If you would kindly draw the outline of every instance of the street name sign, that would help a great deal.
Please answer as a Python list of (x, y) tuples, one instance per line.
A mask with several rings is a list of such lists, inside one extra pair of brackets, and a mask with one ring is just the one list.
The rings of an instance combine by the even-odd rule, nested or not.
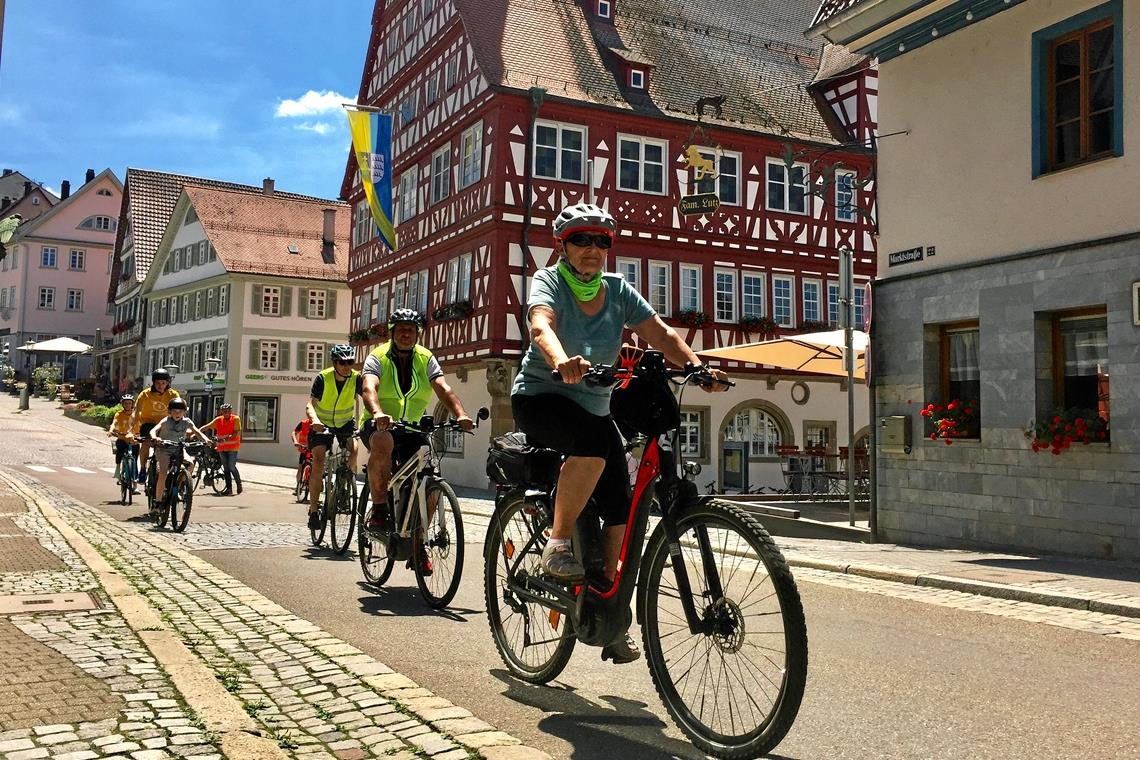
[(888, 254), (888, 265), (892, 266), (914, 262), (923, 260), (924, 254), (924, 248), (920, 246), (913, 248)]

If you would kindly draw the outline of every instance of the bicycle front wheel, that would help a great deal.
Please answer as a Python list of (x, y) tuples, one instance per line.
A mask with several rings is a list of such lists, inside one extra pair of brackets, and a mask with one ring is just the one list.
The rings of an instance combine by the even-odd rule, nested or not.
[(783, 556), (763, 527), (750, 515), (724, 502), (714, 500), (687, 509), (676, 519), (682, 560), (702, 632), (691, 633), (663, 529), (659, 528), (651, 538), (642, 562), (637, 602), (647, 660), (656, 689), (675, 722), (702, 751), (719, 758), (752, 758), (767, 754), (784, 738), (795, 720), (805, 687), (808, 657), (806, 624), (797, 588)]
[(540, 574), (539, 566), (549, 524), (542, 511), (519, 497), (498, 504), (489, 525), (485, 546), (484, 590), (490, 628), (495, 645), (502, 660), (513, 675), (529, 683), (545, 684), (557, 677), (568, 664), (577, 640), (569, 622), (539, 603), (524, 601), (511, 587), (524, 582), (527, 576)]
[(367, 485), (359, 494), (356, 513), (359, 523), (357, 532), (358, 540), (357, 552), (362, 571), (368, 583), (377, 589), (386, 582), (393, 568), (395, 556), (390, 548), (387, 534), (368, 530), (366, 524), (369, 494)]
[(219, 461), (210, 462), (210, 468), (204, 473), (209, 485), (215, 494), (220, 495), (226, 491), (225, 476)]
[(308, 464), (304, 466), (302, 474), (302, 480), (295, 486), (295, 499), (297, 503), (307, 503), (309, 498), (309, 480), (311, 473), (311, 468)]
[(422, 546), (428, 562), (414, 561), (417, 584), (427, 604), (434, 609), (441, 609), (451, 602), (457, 592), (462, 573), (464, 557), (464, 538), (462, 516), (458, 500), (451, 486), (443, 480), (432, 480), (427, 483), (426, 493), (428, 505), (435, 505), (434, 513), (424, 531)]
[(181, 472), (175, 485), (170, 505), (170, 523), (173, 531), (180, 533), (185, 530), (189, 522), (192, 506), (194, 487), (193, 481), (185, 471)]
[(340, 555), (345, 553), (349, 548), (355, 525), (355, 519), (354, 508), (356, 500), (356, 483), (354, 475), (346, 469), (336, 473), (333, 494), (333, 503), (328, 512), (328, 518), (330, 525), (330, 541), (334, 553)]

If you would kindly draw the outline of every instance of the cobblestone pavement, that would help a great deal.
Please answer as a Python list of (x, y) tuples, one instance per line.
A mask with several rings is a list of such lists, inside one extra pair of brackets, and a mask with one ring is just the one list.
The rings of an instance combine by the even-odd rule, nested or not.
[[(296, 616), (179, 547), (191, 548), (185, 536), (174, 539), (141, 526), (116, 521), (45, 486), (18, 475), (26, 488), (53, 505), (162, 616), (195, 656), (201, 659), (267, 735), (291, 756), (305, 759), (388, 757), (406, 759), (427, 756), (447, 760), (482, 756), (501, 760), (547, 757), (472, 715), (469, 711), (436, 696), (384, 665)], [(260, 524), (250, 531), (244, 526), (226, 526), (206, 536), (202, 544), (233, 545), (238, 534), (248, 541), (264, 540), (267, 534), (287, 535), (275, 524)]]
[[(37, 509), (12, 510), (13, 501), (22, 500), (0, 479), (0, 496), (22, 541), (34, 543), (38, 551), (17, 553), (17, 559), (28, 561), (22, 566), (10, 556), (0, 568), (0, 599), (18, 594), (45, 594), (87, 591), (101, 599), (103, 610), (17, 614), (0, 619), (0, 755), (7, 760), (53, 757), (75, 760), (100, 757), (132, 758), (138, 760), (183, 757), (220, 758), (211, 736), (198, 725), (196, 717), (179, 698), (166, 674), (122, 617), (113, 610), (93, 574)], [(10, 538), (0, 542), (0, 551), (8, 551)], [(51, 556), (53, 563), (41, 562), (40, 553)]]

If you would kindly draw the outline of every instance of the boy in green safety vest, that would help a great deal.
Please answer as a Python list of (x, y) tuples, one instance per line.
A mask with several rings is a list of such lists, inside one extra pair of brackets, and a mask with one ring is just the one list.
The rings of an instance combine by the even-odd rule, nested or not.
[[(388, 430), (394, 420), (418, 422), (427, 410), (433, 394), (444, 404), (465, 431), (473, 430), (474, 422), (466, 413), (458, 397), (446, 382), (440, 365), (429, 350), (418, 344), (419, 336), (426, 324), (425, 318), (413, 309), (402, 308), (394, 311), (388, 321), (390, 339), (369, 354), (362, 368), (364, 413), (361, 419), (361, 439), (369, 450), (367, 470), (371, 495), (372, 508), (368, 516), (367, 527), (371, 530), (387, 530), (386, 493), (393, 469), (413, 455), (421, 446), (419, 437)], [(430, 562), (421, 542), (417, 541), (416, 555), (425, 575), (431, 574)], [(429, 521), (436, 505), (429, 503)]]
[(354, 420), (356, 396), (362, 393), (362, 376), (352, 367), (355, 363), (355, 348), (346, 344), (336, 344), (330, 350), (332, 365), (318, 373), (311, 388), (311, 397), (306, 407), (306, 413), (311, 423), (308, 443), (312, 456), (309, 496), (308, 521), (310, 529), (318, 530), (320, 526), (318, 507), (322, 487), (325, 459), (334, 435), (341, 447), (349, 446), (351, 462), (355, 456)]

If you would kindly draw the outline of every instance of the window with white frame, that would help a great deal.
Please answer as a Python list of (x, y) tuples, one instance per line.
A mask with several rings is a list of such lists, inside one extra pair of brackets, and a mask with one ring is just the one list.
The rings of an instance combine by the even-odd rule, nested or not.
[(55, 287), (39, 287), (38, 309), (55, 310)]
[(198, 291), (194, 293), (193, 304), (193, 314), (192, 318), (195, 320), (202, 318), (204, 314), (204, 303), (205, 299), (203, 291)]
[(372, 239), (375, 234), (375, 226), (372, 219), (371, 211), (368, 204), (367, 199), (362, 199), (355, 207), (353, 213), (354, 220), (353, 227), (353, 239), (352, 243), (354, 248), (359, 246)]
[(611, 18), (612, 12), (612, 8), (610, 0), (597, 0), (597, 13), (598, 17), (606, 19)]
[(640, 69), (630, 69), (629, 76), (629, 84), (632, 89), (645, 89), (645, 80), (644, 71)]
[(767, 206), (768, 210), (785, 211), (791, 213), (804, 214), (808, 213), (807, 194), (807, 164), (795, 164), (789, 172), (788, 168), (782, 161), (770, 160), (767, 163)]
[(699, 311), (701, 307), (701, 295), (700, 290), (701, 270), (699, 266), (681, 265), (680, 270), (680, 309), (684, 311), (688, 310)]
[(85, 251), (80, 249), (71, 249), (69, 253), (69, 270), (85, 270), (86, 256)]
[(840, 221), (850, 222), (855, 220), (855, 206), (855, 173), (842, 171), (835, 174), (835, 218)]
[(766, 315), (765, 292), (765, 275), (758, 273), (752, 273), (744, 272), (742, 276), (742, 297), (741, 301), (742, 317), (761, 317)]
[(206, 264), (209, 260), (209, 246), (207, 241), (203, 240), (198, 243), (198, 264)]
[(447, 272), (446, 295), (446, 303), (450, 304), (462, 301), (469, 301), (473, 258), (473, 254), (467, 253), (449, 260)]
[(216, 352), (215, 356), (221, 360), (220, 366), (224, 369), (227, 365), (228, 360), (227, 349), (227, 339), (219, 339), (217, 342)]
[(408, 301), (410, 305), (422, 314), (426, 314), (429, 297), (429, 273), (427, 269), (423, 269), (409, 277), (409, 282), (415, 280), (417, 284), (417, 290), (416, 297), (413, 299), (409, 293)]
[(279, 342), (275, 340), (259, 340), (259, 361), (258, 368), (262, 370), (277, 370), (279, 367)]
[(206, 316), (209, 317), (216, 316), (216, 291), (213, 287), (206, 291)]
[(636, 259), (618, 258), (615, 263), (616, 270), (636, 291), (641, 292), (640, 265), (640, 261)]
[(712, 163), (713, 173), (706, 172), (698, 181), (695, 176), (697, 171), (691, 169), (692, 183), (696, 193), (716, 193), (723, 205), (740, 205), (740, 176), (741, 154), (735, 152), (700, 150), (699, 155)]
[(833, 326), (839, 325), (839, 283), (832, 281), (828, 281), (827, 286), (828, 316), (828, 323)]
[(392, 310), (405, 308), (406, 304), (407, 281), (405, 277), (402, 277), (393, 284)]
[(181, 297), (181, 307), (177, 322), (186, 322), (190, 320), (190, 294), (183, 294)]
[(324, 369), (324, 365), (326, 352), (324, 343), (310, 343), (306, 343), (305, 358), (305, 363), (306, 371), (311, 372), (317, 372)]
[(261, 314), (272, 316), (279, 316), (281, 312), (281, 291), (279, 286), (262, 286), (262, 295)]
[(308, 307), (307, 316), (311, 319), (326, 319), (326, 304), (327, 292), (322, 289), (310, 289), (308, 292)]
[(401, 126), (406, 128), (413, 122), (417, 115), (418, 109), (418, 93), (414, 91), (403, 101), (400, 107)]
[(457, 54), (448, 60), (446, 67), (446, 88), (449, 90), (456, 86), (458, 81), (460, 66), (459, 54)]
[(681, 420), (679, 430), (678, 448), (682, 455), (691, 458), (698, 459), (704, 457), (702, 442), (702, 412), (683, 410), (680, 413)]
[(399, 183), (399, 192), (398, 223), (402, 223), (413, 218), (418, 213), (417, 206), (417, 185), (418, 167), (414, 167), (401, 175)]
[(772, 415), (762, 409), (753, 407), (739, 411), (727, 424), (724, 433), (724, 440), (749, 442), (750, 456), (767, 457), (775, 457), (782, 438), (781, 430)]
[(664, 156), (667, 150), (667, 143), (659, 140), (628, 135), (619, 135), (619, 160), (618, 181), (620, 189), (638, 192), (657, 194), (665, 194)]
[(0, 309), (8, 307), (8, 298), (9, 288), (5, 287), (6, 288), (0, 288)]
[(671, 264), (656, 262), (648, 262), (648, 301), (651, 307), (661, 316), (668, 316), (670, 312), (670, 282)]
[(855, 284), (853, 292), (854, 310), (854, 323), (852, 327), (859, 330), (865, 329), (864, 320), (865, 322), (865, 290), (863, 284)]
[(357, 304), (359, 310), (357, 316), (356, 325), (358, 329), (368, 328), (371, 324), (370, 320), (372, 307), (372, 290), (365, 290), (358, 299)]
[(201, 367), (200, 363), (201, 359), (201, 346), (198, 342), (192, 345), (191, 356), (191, 362), (188, 369), (191, 371), (199, 371)]
[(735, 322), (737, 318), (737, 310), (736, 305), (737, 295), (736, 290), (737, 276), (735, 271), (717, 269), (714, 273), (715, 320), (725, 322)]
[(804, 279), (801, 284), (802, 285), (803, 307), (803, 317), (804, 321), (821, 322), (821, 283), (816, 280), (810, 280)]
[(450, 192), (450, 143), (433, 153), (431, 163), (431, 189), (432, 203), (436, 204), (447, 198)]
[(534, 137), (534, 162), (533, 173), (535, 177), (573, 182), (584, 182), (586, 128), (553, 122), (538, 121), (535, 125)]
[(41, 268), (55, 268), (57, 265), (57, 249), (54, 247), (48, 247), (46, 246), (41, 248)]
[(425, 105), (433, 105), (438, 99), (439, 87), (439, 79), (437, 74), (433, 74), (428, 80), (426, 84), (426, 98)]
[(228, 302), (229, 284), (223, 285), (219, 288), (218, 303), (218, 315), (226, 315), (228, 311)]
[(72, 289), (68, 288), (67, 292), (66, 311), (83, 311), (83, 290), (79, 289)]
[(794, 281), (792, 277), (782, 276), (773, 276), (773, 318), (777, 325), (784, 327), (790, 327), (794, 326), (793, 301), (793, 291)]
[(482, 129), (483, 125), (482, 120), (463, 131), (461, 138), (461, 158), (460, 187), (465, 188), (479, 181), (481, 177)]
[(389, 300), (389, 287), (385, 285), (378, 288), (378, 294), (373, 305), (371, 317), (374, 323), (378, 323), (385, 322), (390, 312), (388, 308)]

